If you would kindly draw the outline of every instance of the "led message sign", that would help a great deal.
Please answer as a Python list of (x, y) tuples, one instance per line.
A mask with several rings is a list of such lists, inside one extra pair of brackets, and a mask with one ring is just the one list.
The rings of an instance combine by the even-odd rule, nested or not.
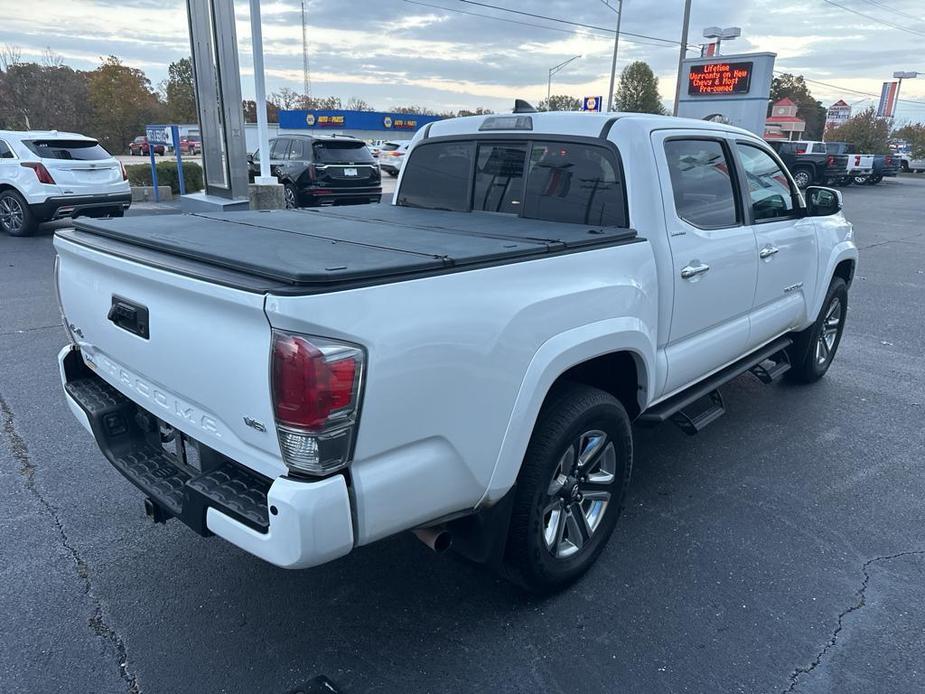
[(741, 94), (748, 94), (750, 86), (753, 65), (752, 61), (738, 63), (713, 63), (702, 65), (691, 65), (689, 75), (688, 94), (695, 96), (711, 96)]

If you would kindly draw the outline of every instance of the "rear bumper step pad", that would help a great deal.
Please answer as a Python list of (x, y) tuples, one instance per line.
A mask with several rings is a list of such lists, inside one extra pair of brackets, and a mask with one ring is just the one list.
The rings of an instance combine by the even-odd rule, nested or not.
[(69, 379), (65, 386), (66, 392), (86, 413), (95, 437), (104, 455), (117, 470), (144, 493), (166, 514), (178, 518), (204, 537), (212, 534), (206, 526), (206, 509), (212, 507), (258, 532), (266, 533), (269, 527), (267, 492), (272, 481), (246, 470), (213, 451), (204, 454), (200, 449), (203, 471), (180, 464), (174, 456), (157, 444), (159, 431), (147, 432), (139, 423), (139, 412), (152, 416), (83, 365), (78, 351), (74, 351), (66, 358), (72, 362), (66, 365)]

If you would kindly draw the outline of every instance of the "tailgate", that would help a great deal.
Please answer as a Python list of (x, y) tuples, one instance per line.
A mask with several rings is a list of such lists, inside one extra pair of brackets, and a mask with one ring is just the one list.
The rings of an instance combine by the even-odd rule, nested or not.
[(272, 478), (285, 473), (276, 436), (269, 381), (270, 329), (264, 310), (264, 295), (210, 283), (125, 259), (56, 236), (58, 286), (63, 312), (86, 362), (97, 374), (142, 407), (190, 437), (267, 476)]

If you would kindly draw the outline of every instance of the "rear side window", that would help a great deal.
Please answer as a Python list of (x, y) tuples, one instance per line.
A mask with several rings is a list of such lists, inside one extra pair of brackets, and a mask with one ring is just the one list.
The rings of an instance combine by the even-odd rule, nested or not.
[(533, 144), (529, 160), (523, 217), (559, 222), (622, 227), (627, 225), (621, 180), (618, 169), (606, 149), (582, 144), (548, 142)]
[(0, 159), (16, 158), (10, 147), (4, 141), (0, 141)]
[(415, 148), (411, 161), (414, 163), (405, 167), (399, 203), (406, 206), (454, 211), (469, 211), (469, 180), (472, 169), (472, 159), (475, 148), (474, 143), (448, 142), (421, 145)]
[(308, 158), (303, 148), (305, 143), (303, 140), (297, 139), (292, 139), (290, 142), (289, 153), (287, 158), (291, 160), (304, 160)]
[(89, 140), (24, 140), (23, 143), (29, 150), (42, 159), (77, 160), (83, 161), (108, 159), (112, 156), (95, 141)]
[(712, 140), (671, 140), (664, 143), (676, 211), (679, 217), (695, 226), (706, 228), (716, 228), (737, 225), (738, 219), (734, 189), (730, 173), (732, 169), (720, 142)]
[(290, 139), (277, 139), (270, 142), (270, 158), (273, 160), (284, 160), (288, 158)]
[(314, 142), (313, 147), (315, 161), (322, 164), (374, 164), (374, 159), (363, 141), (346, 141), (342, 142), (328, 141), (326, 142)]

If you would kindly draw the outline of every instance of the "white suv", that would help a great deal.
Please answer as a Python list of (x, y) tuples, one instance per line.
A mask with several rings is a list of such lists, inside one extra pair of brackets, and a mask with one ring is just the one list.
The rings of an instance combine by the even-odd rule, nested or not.
[(131, 192), (124, 167), (95, 140), (78, 134), (53, 131), (0, 131), (0, 229), (13, 236), (28, 236), (42, 222), (65, 217), (88, 216), (122, 216), (131, 203)]

